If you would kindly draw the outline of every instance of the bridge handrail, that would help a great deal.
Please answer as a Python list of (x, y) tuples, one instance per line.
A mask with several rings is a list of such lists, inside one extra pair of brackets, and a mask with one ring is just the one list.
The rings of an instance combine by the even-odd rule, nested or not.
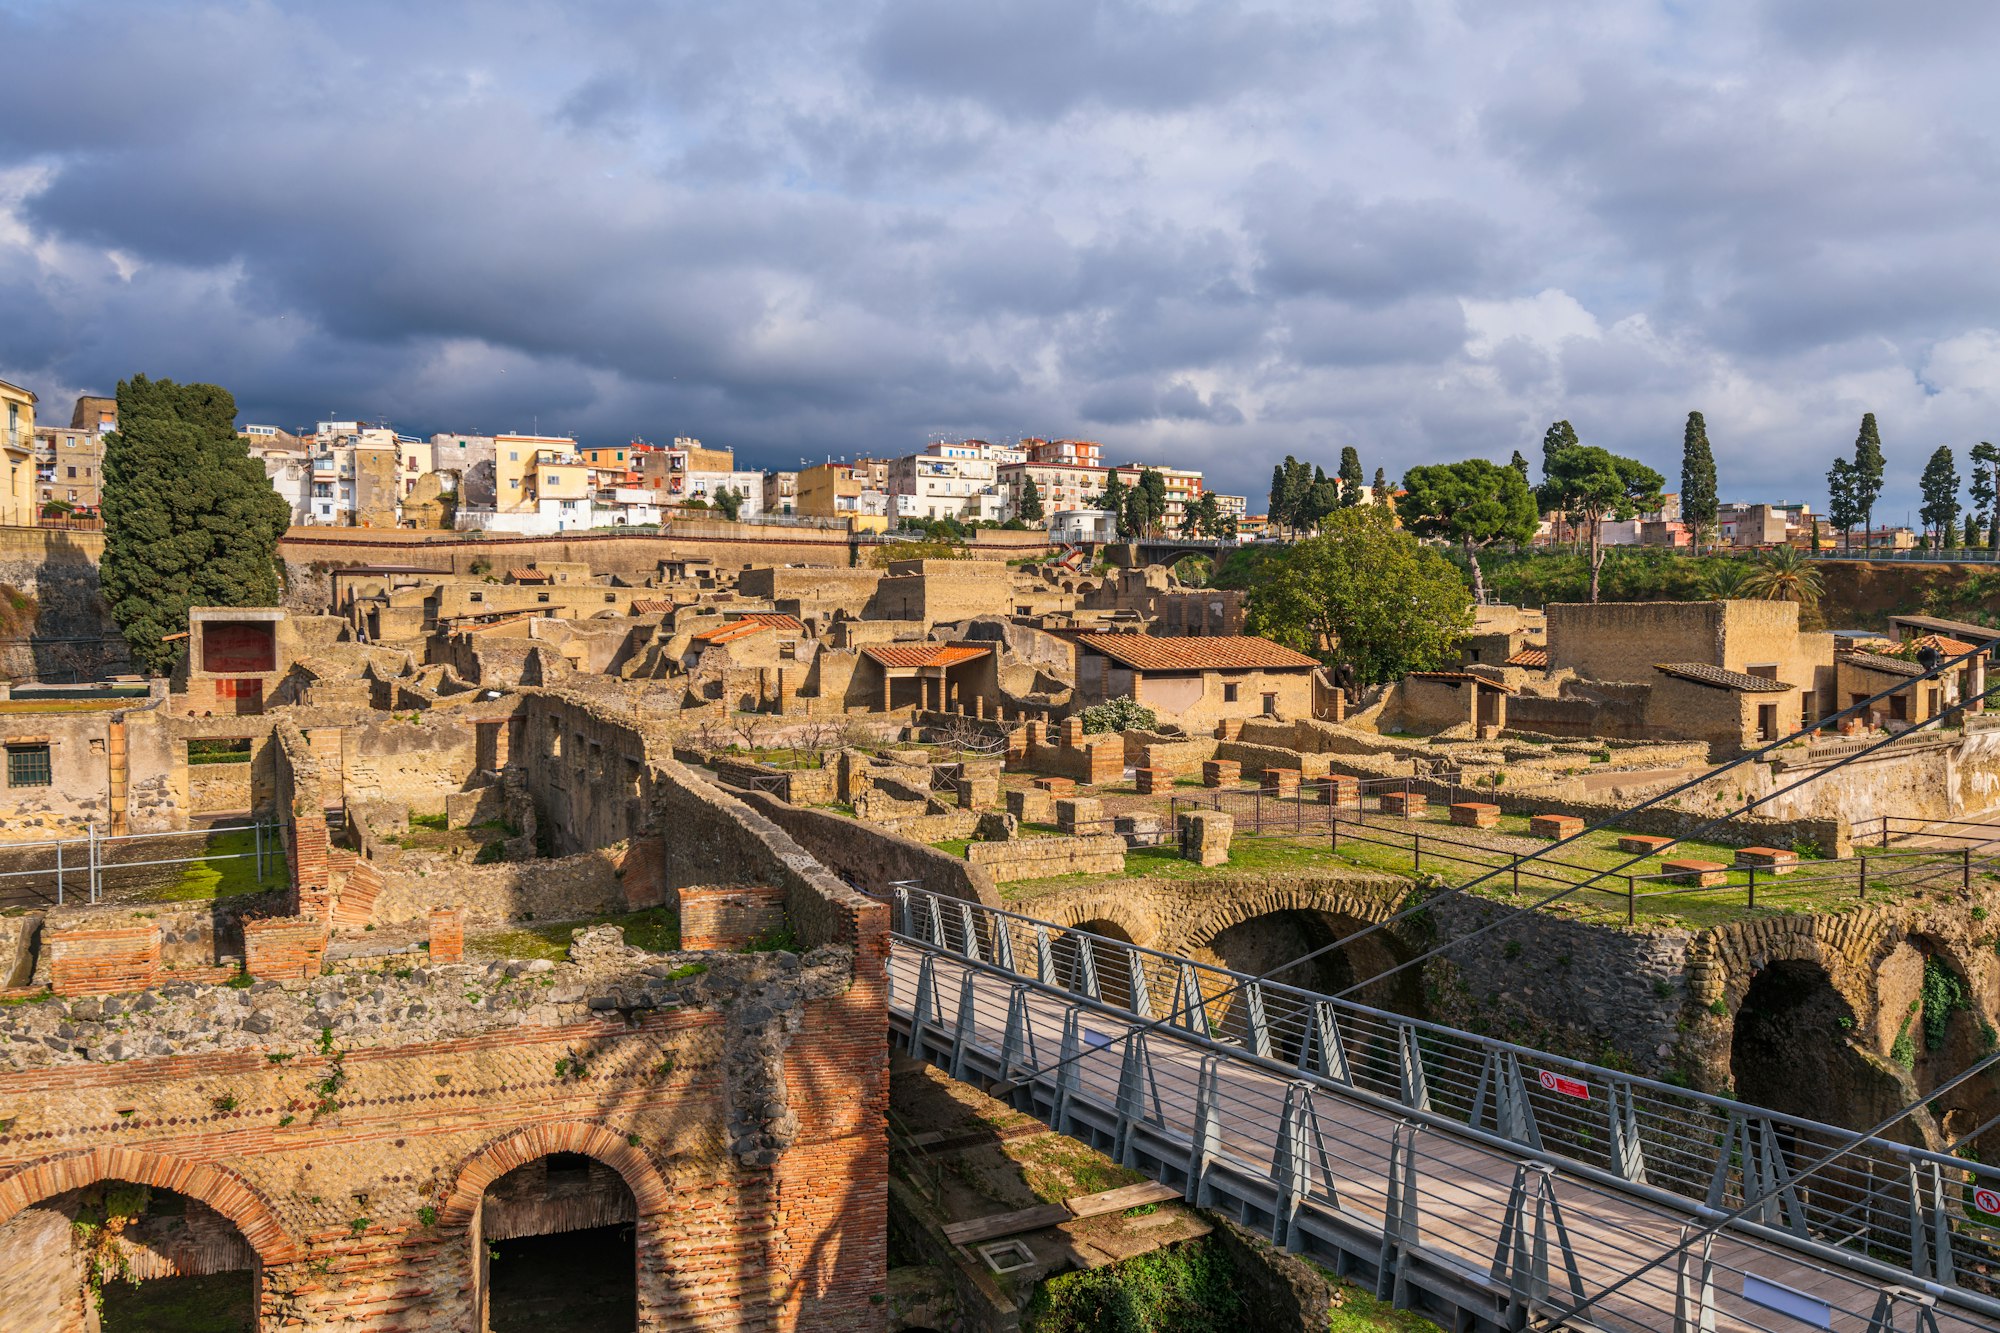
[[(1185, 1004), (1174, 1033), (1272, 1069), (1403, 1106), (1405, 1113), (1491, 1138), (1485, 1120), (1500, 1129), (1504, 1101), (1514, 1129), (1497, 1140), (1697, 1213), (1716, 1214), (1747, 1198), (1753, 1171), (1781, 1171), (1785, 1159), (1834, 1148), (1852, 1136), (1838, 1127), (1289, 985), (898, 883), (889, 890), (897, 911), (896, 935), (919, 945), (1141, 1018), (1155, 1019)], [(1782, 1225), (1757, 1230), (1851, 1264), (1878, 1262), (1807, 1234), (1854, 1231), (1854, 1243), (1901, 1256), (1904, 1277), (1912, 1273), (1911, 1219), (1933, 1216), (1958, 1253), (1959, 1271), (2000, 1266), (2000, 1215), (1973, 1216), (1973, 1189), (2000, 1189), (2000, 1169), (1899, 1142), (1872, 1141), (1773, 1210)], [(1959, 1196), (1933, 1205), (1920, 1202), (1920, 1177), (1935, 1177)], [(1121, 1006), (1103, 1000), (1105, 975), (1117, 976), (1122, 959), (1126, 1002)], [(1979, 1296), (1979, 1307), (2000, 1316), (2000, 1302)], [(1523, 1062), (1536, 1067), (1523, 1084)]]
[[(1645, 1247), (1604, 1243), (1629, 1232), (1633, 1198), (1691, 1217), (1692, 1223), (1726, 1216), (1726, 1212), (1555, 1159), (1561, 1176), (1536, 1171), (1534, 1164), (1549, 1157), (1492, 1133), (1443, 1120), (1436, 1128), (1518, 1159), (1505, 1217), (1485, 1216), (1466, 1228), (1465, 1199), (1438, 1186), (1465, 1173), (1462, 1153), (1421, 1135), (1423, 1116), (1371, 1093), (1256, 1060), (1277, 1076), (1251, 1089), (1222, 1078), (1159, 1079), (1156, 1061), (1173, 1058), (1150, 1044), (1136, 1062), (1117, 1053), (1119, 1041), (1081, 1026), (1090, 1012), (1126, 1019), (1109, 1005), (1035, 983), (1019, 986), (1056, 997), (1064, 1009), (1054, 1016), (1016, 1008), (1015, 1000), (969, 987), (958, 992), (949, 1020), (939, 1006), (952, 989), (932, 971), (929, 951), (916, 978), (894, 978), (890, 1014), (906, 1030), (912, 1054), (935, 1059), (959, 1078), (994, 1073), (1016, 1085), (1008, 1099), (1052, 1126), (1183, 1190), (1188, 1199), (1269, 1231), (1273, 1242), (1341, 1268), (1374, 1266), (1377, 1295), (1401, 1302), (1422, 1249), (1433, 1246), (1454, 1287), (1484, 1277), (1500, 1290), (1500, 1327), (1520, 1327), (1523, 1312), (1557, 1317), (1586, 1294), (1581, 1286), (1560, 1287), (1565, 1268), (1605, 1290), (1631, 1272), (1620, 1312), (1601, 1302), (1584, 1328), (1685, 1332), (1713, 1326), (1714, 1290), (1735, 1294), (1730, 1278), (1771, 1282), (1771, 1259), (1782, 1258), (1819, 1277), (1809, 1291), (1826, 1305), (1827, 1327), (1892, 1331), (1896, 1320), (1882, 1321), (1885, 1290), (1906, 1301), (1910, 1275), (1850, 1251), (1798, 1244), (1795, 1237), (1751, 1221), (1730, 1229), (1738, 1248), (1698, 1249), (1679, 1261), (1666, 1252), (1644, 1273)], [(1989, 1296), (1920, 1283), (1961, 1308), (1937, 1308), (1938, 1328), (1990, 1328), (1967, 1313), (2000, 1310)], [(1792, 1328), (1799, 1310), (1731, 1302), (1726, 1310), (1736, 1326), (1767, 1333)], [(1558, 1191), (1570, 1225), (1534, 1226), (1509, 1260), (1507, 1236), (1540, 1192), (1554, 1208)], [(1330, 1137), (1315, 1095), (1352, 1098), (1387, 1114), (1378, 1124), (1344, 1118)], [(1052, 1068), (1041, 1057), (1058, 1019), (1065, 1053), (1086, 1045), (1099, 1062), (1088, 1079), (1066, 1053)], [(1377, 1242), (1334, 1239), (1357, 1223), (1380, 1234)], [(953, 959), (971, 974), (1010, 975), (982, 961)], [(1277, 1122), (1269, 1142), (1246, 1137), (1242, 1126)], [(1448, 1235), (1438, 1235), (1420, 1216), (1455, 1218)], [(1178, 1041), (1214, 1049), (1215, 1042), (1174, 1032)], [(1487, 1262), (1494, 1231), (1501, 1236), (1500, 1253)], [(1486, 1315), (1490, 1294), (1472, 1306)]]

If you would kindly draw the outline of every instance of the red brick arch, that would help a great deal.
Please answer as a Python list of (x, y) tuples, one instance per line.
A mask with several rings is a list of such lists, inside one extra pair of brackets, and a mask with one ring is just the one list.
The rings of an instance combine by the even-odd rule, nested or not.
[(109, 1180), (126, 1181), (168, 1190), (202, 1201), (232, 1222), (266, 1266), (296, 1262), (304, 1257), (304, 1250), (287, 1231), (269, 1200), (235, 1173), (218, 1166), (126, 1147), (100, 1147), (41, 1161), (0, 1179), (0, 1226), (27, 1208), (59, 1194)]
[(669, 1211), (672, 1196), (648, 1156), (624, 1137), (597, 1123), (571, 1121), (536, 1125), (507, 1134), (488, 1143), (465, 1162), (439, 1211), (439, 1226), (454, 1227), (469, 1225), (489, 1185), (508, 1171), (554, 1153), (576, 1153), (593, 1157), (619, 1173), (633, 1194), (640, 1218)]

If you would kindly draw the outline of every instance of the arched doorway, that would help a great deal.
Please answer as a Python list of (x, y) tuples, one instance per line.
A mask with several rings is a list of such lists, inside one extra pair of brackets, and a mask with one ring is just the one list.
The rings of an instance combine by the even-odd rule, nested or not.
[[(1384, 930), (1338, 947), (1328, 947), (1367, 928), (1366, 922), (1338, 913), (1301, 908), (1273, 911), (1238, 922), (1217, 933), (1198, 955), (1237, 972), (1269, 977), (1276, 984), (1333, 996), (1360, 985), (1348, 998), (1362, 1004), (1419, 1017), (1424, 1016), (1420, 968), (1391, 972), (1405, 957), (1398, 942)], [(1265, 1009), (1274, 1057), (1291, 1063), (1298, 1058), (1306, 1020), (1303, 1004), (1281, 991), (1266, 990)], [(1248, 1029), (1247, 1006), (1230, 1001), (1222, 1018), (1226, 1031), (1237, 1040), (1245, 1039)], [(1314, 952), (1319, 956), (1299, 966), (1286, 966)]]
[[(10, 1257), (0, 1274), (0, 1309), (8, 1327), (37, 1328), (95, 1327), (99, 1333), (254, 1333), (261, 1267), (256, 1252), (233, 1222), (200, 1200), (173, 1191), (126, 1180), (108, 1179), (46, 1197), (0, 1225), (0, 1252)], [(92, 1306), (100, 1307), (95, 1325), (88, 1323)]]
[[(1098, 996), (1104, 1003), (1128, 1010), (1132, 1004), (1131, 956), (1123, 946), (1133, 944), (1130, 934), (1117, 923), (1106, 919), (1093, 919), (1076, 924), (1073, 931), (1103, 938), (1089, 942), (1091, 960), (1096, 976)], [(1065, 932), (1050, 942), (1057, 983), (1066, 989), (1080, 993), (1085, 989), (1082, 956), (1085, 941), (1077, 934)]]
[(1804, 958), (1772, 961), (1755, 973), (1736, 1013), (1731, 1043), (1731, 1075), (1738, 1101), (1835, 1125), (1863, 1128), (1904, 1101), (1897, 1081), (1867, 1060), (1849, 1041), (1856, 1028), (1856, 1016), (1822, 964)]
[(637, 1203), (619, 1171), (584, 1153), (556, 1152), (531, 1160), (499, 1176), (484, 1191), (473, 1233), (478, 1248), (485, 1327), (491, 1333), (551, 1333), (557, 1329), (579, 1333), (632, 1333), (637, 1324)]

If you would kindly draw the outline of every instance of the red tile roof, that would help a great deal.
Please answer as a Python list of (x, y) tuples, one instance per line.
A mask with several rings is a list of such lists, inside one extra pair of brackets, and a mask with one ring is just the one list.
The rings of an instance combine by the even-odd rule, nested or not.
[(739, 620), (697, 631), (691, 636), (694, 641), (711, 644), (724, 644), (736, 641), (771, 630), (771, 626), (758, 621)]
[(1705, 663), (1667, 663), (1655, 665), (1655, 669), (1667, 675), (1701, 685), (1744, 693), (1776, 693), (1792, 691), (1796, 688), (1793, 684), (1731, 670)]
[(647, 598), (636, 598), (629, 604), (635, 614), (671, 614), (676, 608), (678, 604), (669, 599)]
[(803, 632), (803, 623), (793, 616), (771, 612), (749, 612), (743, 614), (740, 618), (747, 621), (754, 621), (782, 631)]
[(1549, 665), (1549, 653), (1545, 647), (1531, 647), (1523, 648), (1506, 660), (1505, 665), (1533, 669), (1546, 669)]
[(862, 652), (882, 666), (902, 668), (913, 667), (949, 667), (990, 655), (991, 648), (973, 646), (925, 643), (921, 644), (888, 644), (863, 646)]
[(1318, 661), (1268, 640), (1254, 636), (1164, 637), (1132, 633), (1100, 633), (1077, 637), (1078, 647), (1141, 671), (1178, 672), (1254, 669), (1309, 669), (1319, 666)]
[(1947, 658), (1960, 656), (1974, 651), (1978, 645), (1937, 633), (1931, 633), (1918, 638), (1913, 641), (1915, 648), (1932, 647)]
[(538, 583), (553, 582), (553, 575), (530, 568), (513, 568), (509, 572), (511, 578), (518, 583)]

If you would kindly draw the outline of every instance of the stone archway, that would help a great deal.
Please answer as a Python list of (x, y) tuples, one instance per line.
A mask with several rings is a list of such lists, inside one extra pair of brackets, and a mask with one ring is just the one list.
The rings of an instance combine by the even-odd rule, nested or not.
[[(464, 1163), (439, 1209), (439, 1226), (465, 1229), (469, 1242), (467, 1257), (475, 1318), (480, 1329), (498, 1326), (489, 1322), (494, 1290), (489, 1261), (507, 1240), (490, 1241), (484, 1231), (488, 1191), (520, 1182), (519, 1174), (539, 1163), (547, 1166), (550, 1195), (562, 1192), (556, 1185), (557, 1169), (580, 1176), (586, 1188), (592, 1163), (607, 1169), (629, 1196), (629, 1231), (617, 1243), (630, 1267), (612, 1276), (625, 1288), (625, 1298), (635, 1302), (641, 1327), (647, 1327), (645, 1312), (669, 1305), (667, 1259), (670, 1242), (664, 1220), (672, 1206), (672, 1194), (645, 1152), (629, 1139), (598, 1123), (570, 1121), (531, 1126), (491, 1141)], [(615, 1218), (562, 1218), (506, 1237), (510, 1241), (537, 1234), (556, 1235), (571, 1229), (618, 1231), (625, 1214), (622, 1204)], [(571, 1257), (579, 1263), (592, 1257), (586, 1249)], [(561, 1201), (550, 1197), (555, 1212), (566, 1211)], [(609, 1220), (609, 1228), (594, 1225)]]
[(0, 1225), (4, 1225), (30, 1206), (66, 1192), (110, 1180), (127, 1181), (165, 1190), (201, 1201), (234, 1224), (265, 1266), (295, 1262), (304, 1256), (303, 1248), (286, 1230), (268, 1198), (227, 1168), (132, 1148), (100, 1147), (40, 1161), (0, 1180)]
[[(1281, 972), (1274, 980), (1285, 985), (1331, 995), (1362, 983), (1354, 998), (1363, 1003), (1420, 1016), (1424, 1008), (1420, 969), (1399, 967), (1418, 951), (1416, 942), (1398, 925), (1387, 925), (1399, 908), (1407, 891), (1372, 893), (1357, 885), (1280, 882), (1245, 885), (1223, 894), (1208, 895), (1176, 924), (1170, 950), (1197, 960), (1256, 975), (1266, 975), (1308, 954), (1320, 953), (1313, 962)], [(1371, 927), (1381, 927), (1362, 938), (1327, 949)], [(1390, 978), (1376, 986), (1365, 985), (1371, 977), (1386, 975)]]

